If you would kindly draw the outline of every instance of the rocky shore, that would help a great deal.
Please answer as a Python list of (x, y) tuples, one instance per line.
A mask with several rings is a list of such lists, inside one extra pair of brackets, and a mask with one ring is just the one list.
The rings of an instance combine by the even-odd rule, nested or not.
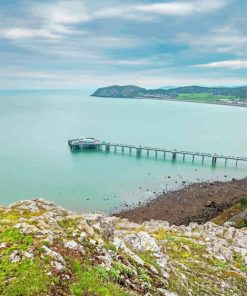
[(6, 207), (0, 207), (0, 295), (5, 296), (49, 296), (67, 295), (74, 296), (112, 296), (143, 295), (149, 296), (162, 295), (166, 296), (203, 295), (228, 295), (243, 296), (247, 294), (247, 228), (236, 229), (233, 224), (228, 222), (221, 226), (208, 222), (204, 224), (191, 223), (187, 226), (175, 226), (163, 221), (153, 220), (139, 224), (117, 217), (97, 213), (84, 215), (69, 211), (58, 206), (52, 202), (41, 199), (21, 201)]
[(176, 225), (188, 225), (190, 222), (205, 223), (235, 204), (242, 198), (247, 198), (247, 178), (239, 180), (232, 179), (234, 180), (227, 182), (214, 182), (193, 184), (176, 191), (172, 191), (161, 195), (157, 198), (147, 203), (131, 209), (121, 211), (121, 212), (116, 215), (128, 219), (131, 221), (139, 223), (153, 219), (163, 220)]

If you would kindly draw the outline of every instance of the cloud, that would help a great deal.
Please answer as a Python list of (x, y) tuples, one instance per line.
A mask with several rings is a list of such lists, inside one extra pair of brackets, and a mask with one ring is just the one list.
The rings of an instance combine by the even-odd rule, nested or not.
[(20, 72), (16, 72), (12, 73), (12, 76), (20, 77), (24, 78), (41, 79), (57, 79), (59, 78), (59, 74), (55, 74), (50, 72), (38, 71), (22, 71)]
[(54, 34), (46, 30), (42, 29), (36, 29), (20, 28), (16, 27), (18, 28), (12, 28), (0, 29), (0, 38), (15, 39), (25, 39), (36, 38), (53, 39), (57, 39), (61, 38), (61, 36)]
[[(240, 1), (209, 0), (205, 1), (193, 0), (123, 0), (53, 0), (42, 0), (29, 1), (23, 0), (10, 4), (11, 9), (0, 9), (0, 61), (4, 70), (0, 76), (2, 88), (5, 80), (9, 78), (9, 85), (14, 84), (25, 87), (70, 87), (82, 87), (86, 85), (94, 87), (111, 84), (138, 84), (148, 87), (157, 87), (161, 85), (210, 84), (220, 84), (238, 82), (243, 85), (244, 74), (242, 62), (246, 56), (247, 40)], [(19, 67), (19, 71), (10, 71), (12, 67)], [(8, 77), (7, 71), (12, 72)]]
[(210, 68), (221, 68), (238, 69), (242, 69), (246, 68), (247, 70), (247, 60), (227, 60), (225, 61), (212, 62), (210, 63), (204, 64), (194, 65), (195, 67)]
[(172, 1), (164, 3), (148, 4), (144, 5), (134, 3), (130, 5), (103, 6), (98, 5), (93, 8), (89, 9), (85, 2), (77, 0), (62, 1), (42, 2), (35, 3), (29, 7), (23, 7), (22, 11), (24, 18), (15, 20), (15, 23), (27, 23), (27, 26), (23, 26), (11, 27), (10, 25), (4, 28), (0, 29), (0, 37), (10, 39), (32, 38), (55, 39), (66, 37), (67, 35), (80, 34), (83, 28), (77, 28), (77, 25), (104, 19), (123, 19), (135, 21), (151, 21), (163, 15), (178, 16), (184, 16), (199, 13), (205, 13), (218, 10), (227, 4), (229, 0), (208, 0), (204, 2), (196, 0), (176, 2)]
[(220, 0), (214, 1), (210, 0), (204, 1), (206, 2), (200, 1), (176, 2), (172, 2), (162, 3), (143, 5), (139, 5), (135, 7), (136, 10), (149, 13), (169, 15), (179, 16), (180, 15), (188, 15), (194, 13), (203, 13), (208, 12), (215, 11), (220, 9), (226, 5), (228, 1)]
[(57, 1), (50, 4), (37, 4), (32, 7), (33, 14), (37, 17), (45, 19), (52, 24), (70, 24), (83, 23), (100, 19), (118, 18), (123, 19), (129, 19), (137, 21), (149, 21), (155, 19), (155, 15), (166, 15), (177, 16), (190, 15), (196, 13), (206, 13), (216, 11), (222, 8), (228, 4), (229, 0), (208, 0), (204, 2), (198, 0), (184, 1), (172, 1), (164, 3), (146, 4), (147, 5), (139, 4), (125, 5), (107, 6), (98, 8), (90, 9), (81, 1), (75, 0), (71, 0), (69, 1)]
[(239, 28), (237, 28), (233, 25), (228, 25), (216, 28), (215, 28), (208, 32), (209, 33), (199, 34), (179, 33), (173, 41), (179, 44), (186, 44), (193, 48), (198, 52), (217, 53), (230, 53), (236, 55), (242, 56), (246, 56), (247, 40), (246, 32), (243, 31)]
[(216, 11), (222, 8), (228, 4), (229, 0), (211, 0), (203, 1), (193, 0), (191, 1), (172, 1), (164, 3), (146, 4), (133, 4), (128, 6), (108, 7), (100, 9), (91, 15), (91, 19), (102, 18), (113, 18), (117, 17), (124, 18), (132, 18), (136, 17), (137, 19), (144, 20), (146, 16), (147, 20), (155, 18), (150, 15), (163, 15), (178, 16), (189, 15), (195, 13), (206, 13)]
[(103, 48), (134, 48), (139, 46), (143, 44), (142, 43), (139, 39), (135, 38), (120, 37), (108, 36), (100, 36), (98, 37), (88, 37), (84, 39), (85, 45), (86, 43), (85, 48), (89, 47), (93, 47), (96, 48), (98, 47)]
[(86, 11), (86, 9), (82, 1), (71, 0), (69, 1), (57, 1), (51, 4), (47, 4), (41, 3), (43, 4), (34, 5), (31, 9), (31, 13), (35, 16), (39, 18), (45, 19), (48, 23), (55, 24), (74, 24), (87, 21), (91, 19), (90, 15)]

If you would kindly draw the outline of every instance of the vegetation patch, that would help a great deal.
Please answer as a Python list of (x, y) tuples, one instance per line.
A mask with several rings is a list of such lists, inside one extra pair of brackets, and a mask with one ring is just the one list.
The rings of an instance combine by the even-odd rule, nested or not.
[(114, 295), (115, 296), (133, 296), (134, 294), (129, 292), (125, 289), (112, 282), (108, 281), (111, 277), (111, 273), (102, 267), (93, 267), (89, 265), (81, 265), (80, 261), (75, 261), (72, 266), (75, 277), (75, 283), (72, 284), (70, 288), (71, 293), (76, 296), (87, 295), (110, 296)]

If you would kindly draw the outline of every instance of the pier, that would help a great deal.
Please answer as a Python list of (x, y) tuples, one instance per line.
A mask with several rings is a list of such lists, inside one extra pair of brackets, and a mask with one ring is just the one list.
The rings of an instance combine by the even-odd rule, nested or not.
[(151, 152), (156, 157), (160, 155), (166, 158), (167, 154), (171, 156), (172, 161), (176, 161), (179, 155), (183, 161), (189, 157), (194, 164), (195, 158), (200, 158), (202, 165), (206, 158), (211, 160), (212, 165), (215, 166), (218, 160), (223, 160), (226, 167), (228, 161), (234, 161), (237, 168), (239, 162), (247, 162), (247, 158), (245, 157), (227, 156), (223, 155), (206, 153), (186, 151), (181, 150), (150, 147), (142, 146), (130, 145), (100, 141), (93, 138), (87, 138), (83, 139), (68, 140), (68, 143), (72, 151), (77, 150), (90, 149), (101, 150), (108, 152), (112, 149), (116, 154), (120, 149), (121, 153), (128, 152), (130, 155), (134, 151), (138, 157), (145, 155), (149, 157)]

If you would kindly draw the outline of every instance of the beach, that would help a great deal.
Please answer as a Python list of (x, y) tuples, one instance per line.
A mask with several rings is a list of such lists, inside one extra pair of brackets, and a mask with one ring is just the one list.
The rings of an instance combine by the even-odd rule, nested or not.
[(187, 225), (191, 222), (204, 223), (215, 217), (226, 209), (232, 206), (242, 198), (247, 198), (247, 178), (239, 180), (232, 179), (234, 180), (227, 182), (207, 182), (189, 185), (179, 190), (169, 192), (161, 195), (155, 199), (149, 202), (128, 210), (124, 210), (117, 214), (118, 216), (129, 219), (131, 221), (139, 223), (153, 219), (167, 221), (171, 224), (180, 225)]

